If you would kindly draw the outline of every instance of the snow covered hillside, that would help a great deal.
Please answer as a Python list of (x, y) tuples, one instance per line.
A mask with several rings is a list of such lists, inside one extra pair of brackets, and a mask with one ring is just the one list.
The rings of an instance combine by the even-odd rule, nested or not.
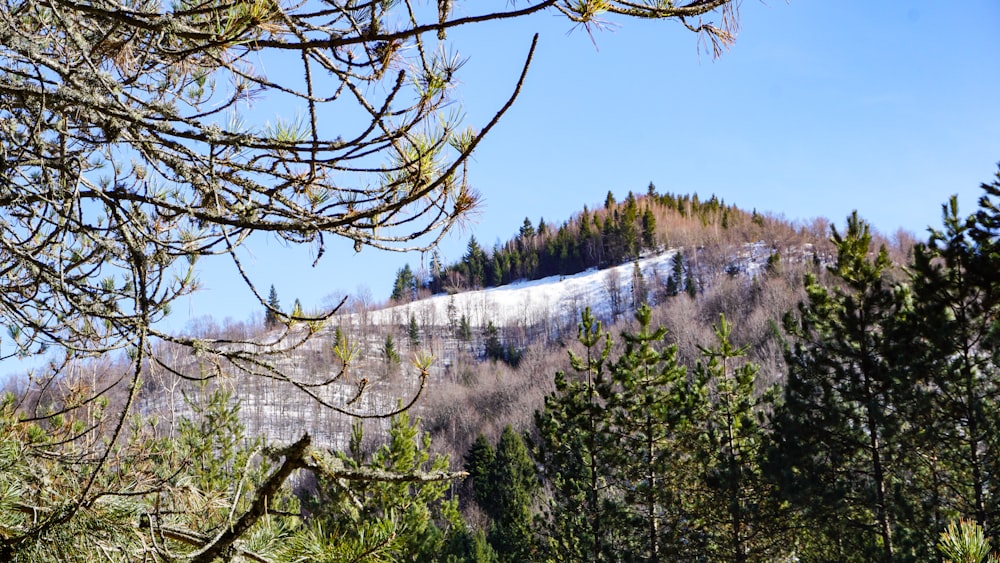
[[(602, 270), (593, 269), (571, 276), (555, 276), (480, 290), (462, 292), (451, 295), (436, 295), (429, 298), (368, 313), (368, 321), (376, 325), (404, 324), (413, 316), (426, 326), (439, 326), (449, 324), (449, 315), (464, 316), (472, 327), (484, 327), (491, 321), (497, 326), (535, 326), (544, 320), (562, 325), (576, 323), (583, 309), (589, 306), (597, 318), (610, 319), (617, 314), (631, 309), (635, 267), (634, 262)], [(682, 249), (670, 249), (661, 253), (643, 258), (637, 262), (644, 282), (649, 289), (670, 278), (674, 258)], [(770, 247), (761, 242), (746, 244), (732, 262), (743, 273), (751, 277), (763, 267), (771, 253)]]

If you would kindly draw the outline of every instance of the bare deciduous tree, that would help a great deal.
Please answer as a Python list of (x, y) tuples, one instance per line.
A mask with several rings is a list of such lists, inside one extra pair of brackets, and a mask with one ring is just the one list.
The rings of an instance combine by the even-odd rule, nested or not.
[[(618, 0), (547, 0), (496, 9), (470, 4), (461, 16), (451, 13), (451, 1), (438, 2), (436, 14), (410, 1), (324, 0), (290, 3), (273, 0), (180, 0), (168, 6), (145, 0), (5, 0), (0, 10), (0, 318), (11, 332), (2, 349), (7, 356), (40, 354), (49, 347), (65, 351), (38, 376), (43, 387), (60, 379), (76, 359), (127, 349), (133, 367), (114, 381), (76, 390), (55, 406), (24, 414), (23, 421), (37, 423), (73, 413), (103, 397), (111, 384), (125, 390), (122, 400), (98, 422), (61, 435), (62, 443), (88, 444), (67, 460), (88, 468), (78, 486), (50, 502), (56, 508), (32, 507), (35, 517), (4, 531), (4, 547), (37, 538), (128, 483), (100, 477), (123, 462), (112, 455), (124, 437), (145, 369), (159, 369), (179, 377), (192, 377), (156, 351), (156, 340), (188, 348), (202, 360), (201, 379), (229, 371), (287, 381), (325, 407), (357, 415), (390, 415), (351, 411), (352, 397), (338, 404), (315, 390), (337, 379), (292, 376), (275, 360), (316, 332), (322, 319), (296, 319), (273, 310), (288, 328), (283, 337), (269, 343), (172, 335), (156, 328), (174, 301), (198, 288), (196, 265), (201, 258), (225, 256), (238, 267), (249, 291), (266, 307), (266, 298), (243, 270), (236, 250), (257, 233), (313, 247), (318, 262), (331, 238), (348, 239), (356, 248), (428, 249), (479, 201), (466, 176), (468, 158), (515, 100), (534, 53), (534, 41), (526, 51), (522, 74), (493, 118), (474, 129), (463, 125), (448, 103), (462, 59), (443, 45), (448, 29), (555, 9), (590, 31), (601, 26), (602, 14), (676, 19), (708, 40), (714, 53), (734, 39), (736, 2), (729, 0), (641, 3)], [(280, 455), (285, 460), (259, 489), (251, 505), (258, 508), (293, 467), (308, 467), (307, 437)], [(255, 519), (253, 511), (234, 515), (230, 531), (216, 539), (194, 539), (204, 560), (229, 548)], [(260, 123), (248, 117), (261, 99), (290, 114)], [(259, 61), (281, 61), (282, 78), (268, 77)], [(58, 459), (58, 446), (25, 453)], [(146, 515), (143, 526), (152, 531), (157, 518)], [(719, 25), (699, 19), (715, 12)], [(158, 491), (146, 477), (143, 490)]]

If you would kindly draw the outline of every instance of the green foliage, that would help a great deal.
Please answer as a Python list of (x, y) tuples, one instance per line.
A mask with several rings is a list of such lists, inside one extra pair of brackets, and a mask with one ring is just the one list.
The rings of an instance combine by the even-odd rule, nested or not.
[(471, 325), (466, 315), (464, 313), (460, 319), (458, 327), (458, 337), (460, 340), (468, 342), (472, 339), (472, 330)]
[(419, 326), (415, 317), (412, 313), (409, 318), (408, 329), (408, 335), (411, 348), (419, 347), (421, 343)]
[[(207, 546), (249, 510), (258, 487), (273, 469), (262, 453), (264, 446), (261, 440), (248, 440), (238, 418), (239, 407), (226, 390), (204, 388), (187, 402), (192, 414), (180, 418), (175, 438), (155, 437), (155, 424), (133, 424), (127, 438), (113, 450), (119, 472), (108, 475), (95, 475), (84, 470), (67, 471), (53, 460), (26, 455), (33, 449), (45, 446), (49, 454), (74, 455), (85, 461), (90, 454), (81, 442), (66, 440), (64, 433), (73, 426), (68, 419), (66, 429), (51, 427), (41, 434), (24, 433), (10, 396), (3, 402), (0, 420), (0, 553), (5, 561), (134, 561), (153, 557), (156, 548), (184, 558)], [(240, 561), (248, 553), (269, 557), (280, 552), (285, 541), (296, 532), (296, 518), (279, 515), (298, 513), (298, 501), (285, 490), (268, 500), (274, 514), (255, 521), (247, 535), (234, 542), (228, 550)], [(95, 503), (73, 509), (72, 499), (88, 486), (104, 491), (129, 491), (129, 494), (107, 494)], [(92, 411), (93, 421), (99, 423), (104, 414)], [(21, 541), (8, 541), (20, 535)]]
[(907, 290), (888, 279), (890, 261), (885, 247), (872, 254), (870, 228), (854, 214), (849, 218), (845, 235), (832, 231), (838, 259), (829, 270), (836, 283), (829, 289), (810, 273), (806, 278), (807, 302), (800, 305), (797, 318), (788, 317), (786, 327), (795, 341), (787, 356), (789, 372), (782, 404), (775, 410), (775, 468), (781, 475), (783, 488), (825, 535), (827, 544), (836, 546), (836, 558), (889, 560), (911, 550), (925, 553), (929, 543), (909, 535), (918, 507), (902, 487), (916, 469), (918, 450), (914, 450), (910, 429), (903, 416), (914, 387), (911, 373), (899, 367), (905, 351), (896, 334), (909, 303)]
[(352, 560), (355, 555), (367, 561), (447, 561), (450, 549), (461, 549), (461, 542), (454, 537), (464, 530), (455, 500), (445, 499), (450, 485), (447, 480), (425, 481), (403, 480), (396, 482), (377, 475), (407, 475), (448, 471), (448, 457), (430, 454), (430, 437), (419, 430), (419, 420), (412, 420), (406, 412), (392, 418), (388, 433), (388, 442), (368, 457), (362, 449), (363, 432), (361, 422), (354, 424), (349, 451), (336, 457), (344, 469), (358, 473), (359, 477), (352, 479), (320, 476), (315, 494), (309, 504), (311, 513), (307, 523), (318, 546), (309, 556), (310, 560)]
[[(606, 268), (636, 259), (643, 250), (656, 248), (669, 236), (657, 222), (657, 215), (666, 215), (697, 230), (715, 227), (740, 216), (749, 222), (749, 214), (727, 206), (714, 196), (703, 202), (696, 195), (650, 194), (638, 196), (630, 192), (624, 201), (619, 204), (612, 196), (601, 209), (591, 211), (585, 206), (580, 214), (557, 226), (547, 224), (541, 218), (536, 229), (526, 217), (514, 238), (486, 253), (472, 237), (465, 255), (458, 263), (434, 271), (428, 285), (432, 289), (445, 287), (447, 280), (464, 279), (468, 287), (476, 287), (479, 280), (485, 285), (499, 286), (520, 279), (538, 279), (546, 276), (575, 274), (591, 268)], [(686, 287), (696, 295), (697, 283), (688, 283), (682, 272), (674, 281), (673, 296)]]
[(491, 476), (496, 456), (496, 452), (489, 440), (484, 435), (479, 434), (466, 455), (464, 467), (473, 486), (473, 497), (483, 507), (493, 495)]
[(579, 341), (586, 351), (583, 357), (570, 352), (572, 376), (560, 371), (555, 376), (555, 392), (546, 397), (544, 408), (534, 414), (539, 440), (532, 453), (543, 470), (543, 479), (550, 493), (539, 521), (545, 558), (552, 561), (612, 561), (618, 559), (620, 544), (616, 532), (625, 515), (624, 500), (605, 493), (610, 482), (607, 468), (615, 463), (617, 446), (607, 430), (610, 423), (606, 404), (612, 393), (612, 382), (605, 366), (612, 347), (610, 335), (602, 333), (601, 325), (587, 309), (583, 314), (579, 329)]
[(397, 271), (390, 299), (395, 302), (404, 302), (412, 300), (414, 298), (417, 285), (417, 280), (408, 263), (404, 267)]
[(628, 522), (621, 533), (631, 536), (623, 553), (627, 557), (651, 561), (688, 558), (702, 549), (700, 523), (693, 500), (684, 492), (693, 490), (697, 474), (690, 446), (695, 438), (696, 416), (702, 412), (707, 401), (707, 390), (702, 386), (690, 384), (686, 369), (677, 362), (677, 347), (666, 342), (666, 328), (651, 329), (651, 309), (644, 305), (634, 313), (639, 326), (637, 333), (622, 332), (626, 348), (612, 366), (614, 389), (608, 400), (610, 422), (608, 439), (618, 442), (618, 454), (610, 476), (627, 503)]
[(765, 477), (763, 462), (769, 432), (763, 417), (774, 408), (774, 393), (758, 394), (755, 388), (760, 367), (744, 360), (749, 347), (737, 347), (730, 340), (733, 326), (721, 315), (715, 328), (716, 344), (710, 348), (700, 348), (703, 358), (694, 369), (694, 379), (698, 385), (712, 390), (712, 399), (705, 412), (696, 417), (699, 434), (697, 452), (703, 483), (700, 512), (706, 520), (709, 550), (719, 560), (737, 562), (773, 560), (793, 549), (795, 515), (781, 502), (776, 486)]
[(504, 344), (500, 338), (499, 330), (491, 320), (483, 331), (484, 347), (484, 357), (493, 361), (501, 361), (512, 367), (516, 368), (521, 363), (522, 352), (514, 347), (513, 344)]
[(387, 334), (382, 347), (382, 355), (387, 364), (398, 364), (400, 361), (400, 357), (391, 334)]
[[(995, 360), (1000, 341), (997, 320), (1000, 316), (1000, 257), (996, 234), (996, 210), (990, 199), (991, 191), (987, 189), (978, 212), (967, 217), (960, 217), (956, 197), (943, 207), (943, 230), (933, 230), (928, 244), (916, 246), (911, 274), (915, 312), (908, 324), (908, 338), (917, 346), (911, 346), (908, 360), (913, 369), (929, 376), (919, 388), (921, 401), (911, 414), (921, 428), (922, 446), (934, 462), (930, 468), (937, 502), (951, 508), (933, 523), (940, 532), (949, 519), (967, 515), (993, 537), (1000, 531), (1000, 488), (991, 476), (1000, 471), (997, 457), (1000, 453), (1000, 370)], [(994, 183), (992, 193), (996, 196), (999, 183)]]
[(492, 550), (501, 562), (516, 562), (534, 560), (536, 543), (532, 522), (532, 505), (539, 488), (535, 467), (522, 438), (508, 424), (503, 431), (495, 450), (487, 439), (480, 434), (467, 454), (465, 467), (473, 486), (475, 502), (485, 513), (489, 520), (487, 537)]
[(666, 294), (669, 296), (675, 296), (679, 294), (684, 286), (684, 282), (685, 278), (684, 273), (685, 270), (683, 262), (683, 256), (680, 252), (676, 252), (673, 257), (671, 274), (668, 279), (666, 287)]
[(964, 520), (950, 522), (947, 530), (941, 533), (938, 549), (945, 558), (951, 563), (993, 563), (1000, 562), (1000, 557), (993, 553), (991, 544), (986, 538), (982, 528), (976, 523)]
[(275, 328), (280, 324), (281, 320), (280, 316), (282, 312), (279, 298), (273, 283), (270, 287), (267, 304), (267, 308), (265, 310), (265, 326), (268, 328)]

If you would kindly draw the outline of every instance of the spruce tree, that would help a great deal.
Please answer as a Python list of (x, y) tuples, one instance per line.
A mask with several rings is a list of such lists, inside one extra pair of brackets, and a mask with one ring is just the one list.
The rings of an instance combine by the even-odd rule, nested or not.
[(410, 347), (413, 348), (419, 347), (421, 343), (420, 333), (420, 329), (416, 319), (415, 315), (411, 313), (409, 320), (407, 333), (409, 338)]
[(679, 251), (674, 254), (672, 262), (672, 270), (667, 282), (666, 293), (669, 296), (675, 296), (679, 294), (683, 287), (684, 281), (684, 273), (683, 256)]
[(417, 281), (409, 265), (405, 263), (404, 267), (398, 270), (396, 276), (393, 286), (393, 290), (390, 299), (395, 302), (407, 302), (412, 300), (415, 294)]
[(272, 284), (270, 287), (267, 305), (265, 312), (265, 326), (270, 329), (277, 327), (280, 322), (281, 306), (275, 286)]
[(642, 215), (642, 242), (645, 249), (656, 250), (656, 218), (648, 204)]
[(535, 495), (539, 487), (534, 464), (521, 436), (508, 425), (504, 429), (498, 442), (489, 474), (489, 497), (479, 502), (491, 519), (488, 538), (502, 563), (518, 563), (532, 560), (535, 554), (535, 541), (532, 523), (532, 506)]
[(473, 497), (478, 504), (485, 509), (493, 495), (491, 476), (496, 452), (489, 440), (480, 433), (466, 454), (464, 468), (469, 475), (468, 480), (472, 482), (473, 492)]

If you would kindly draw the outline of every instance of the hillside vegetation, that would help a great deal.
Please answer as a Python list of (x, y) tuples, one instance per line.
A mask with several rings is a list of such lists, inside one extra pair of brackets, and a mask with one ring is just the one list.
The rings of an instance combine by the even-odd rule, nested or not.
[[(469, 471), (465, 480), (381, 490), (306, 478), (282, 502), (335, 528), (345, 526), (391, 537), (398, 556), (452, 561), (783, 560), (935, 560), (939, 536), (962, 517), (989, 539), (996, 530), (992, 457), (996, 400), (997, 271), (998, 183), (988, 185), (978, 213), (966, 216), (946, 205), (944, 227), (922, 243), (905, 234), (883, 239), (855, 215), (837, 230), (820, 218), (803, 225), (693, 196), (645, 194), (576, 215), (558, 227), (523, 228), (513, 240), (430, 273), (401, 269), (392, 301), (381, 306), (350, 296), (341, 312), (324, 323), (307, 321), (302, 311), (261, 322), (217, 324), (204, 318), (190, 336), (241, 349), (279, 352), (278, 371), (197, 383), (200, 373), (226, 374), (231, 368), (217, 358), (179, 357), (180, 376), (149, 364), (138, 404), (149, 440), (185, 440), (214, 435), (201, 449), (243, 464), (258, 438), (277, 444), (294, 442), (306, 431), (351, 467), (423, 472)], [(57, 409), (82, 387), (111, 386), (110, 402), (125, 396), (115, 378), (127, 361), (85, 361), (57, 385), (39, 389), (28, 380), (10, 386), (21, 412)], [(344, 493), (358, 500), (362, 512), (330, 512)], [(355, 415), (406, 409), (407, 413), (361, 421)], [(499, 285), (491, 286), (476, 275), (476, 260)], [(160, 342), (159, 356), (184, 353)], [(408, 534), (395, 518), (414, 519)]]

